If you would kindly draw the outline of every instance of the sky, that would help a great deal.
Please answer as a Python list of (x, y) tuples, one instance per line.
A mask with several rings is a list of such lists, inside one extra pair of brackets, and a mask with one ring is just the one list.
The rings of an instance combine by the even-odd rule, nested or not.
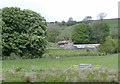
[(64, 20), (64, 21), (68, 21), (68, 20), (71, 16), (73, 19), (73, 20), (77, 21), (81, 21), (87, 16), (92, 16), (93, 21), (94, 20), (98, 19), (97, 16), (99, 13), (103, 12), (107, 14), (107, 17), (106, 15), (105, 19), (118, 18), (118, 4), (119, 0), (0, 0), (0, 8), (9, 7), (20, 7), (22, 9), (29, 9), (36, 12), (41, 14), (41, 16), (45, 18), (47, 22), (51, 22), (58, 21), (60, 22)]

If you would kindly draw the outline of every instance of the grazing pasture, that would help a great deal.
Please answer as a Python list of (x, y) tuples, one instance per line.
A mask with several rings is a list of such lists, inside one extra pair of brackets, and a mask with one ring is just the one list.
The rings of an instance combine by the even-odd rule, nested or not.
[[(72, 57), (62, 57), (57, 59), (55, 58), (50, 58), (46, 59), (46, 58), (37, 59), (33, 59), (17, 60), (3, 60), (2, 62), (3, 76), (5, 80), (3, 81), (9, 81), (7, 82), (16, 81), (29, 81), (29, 82), (33, 80), (39, 82), (51, 82), (49, 81), (55, 82), (72, 81), (72, 82), (77, 81), (81, 82), (82, 81), (92, 81), (90, 82), (97, 81), (104, 81), (102, 82), (109, 81), (117, 81), (117, 77), (118, 61), (118, 54), (114, 54), (116, 55), (98, 56), (90, 56)], [(70, 70), (66, 72), (63, 71), (70, 67), (72, 63), (72, 65), (83, 64), (81, 63), (88, 64), (101, 65), (102, 70), (101, 72), (97, 71), (96, 70), (93, 74), (91, 71), (87, 72), (89, 71)], [(110, 77), (112, 77), (112, 80), (108, 79), (106, 79)], [(83, 74), (83, 77), (79, 77), (81, 73), (82, 76)], [(88, 76), (92, 76), (88, 78), (87, 78)], [(32, 76), (33, 78), (33, 79), (31, 78)], [(84, 78), (84, 80), (81, 79)], [(83, 72), (85, 73), (82, 73)], [(54, 78), (51, 78), (52, 77)], [(94, 78), (91, 78), (92, 77)], [(94, 79), (95, 78), (97, 79)], [(100, 78), (102, 79), (99, 79)]]
[(74, 50), (68, 49), (62, 49), (56, 50), (58, 49), (55, 50), (46, 50), (44, 54), (42, 55), (45, 56), (51, 56), (49, 57), (54, 56), (58, 56), (65, 57), (69, 57), (73, 56), (71, 57), (76, 56), (81, 56), (91, 54), (95, 55), (96, 54), (97, 56), (98, 52), (97, 50), (89, 50), (89, 52), (86, 50), (77, 49), (79, 50), (72, 49)]

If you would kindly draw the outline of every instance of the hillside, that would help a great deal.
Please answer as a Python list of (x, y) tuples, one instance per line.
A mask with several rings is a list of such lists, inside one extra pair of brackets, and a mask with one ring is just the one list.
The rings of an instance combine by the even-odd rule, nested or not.
[[(60, 31), (60, 35), (59, 33), (58, 37), (55, 38), (59, 38), (55, 41), (57, 42), (63, 40), (70, 40), (71, 39), (71, 35), (73, 28), (74, 25), (70, 26), (64, 25), (55, 24), (52, 24), (48, 25), (48, 29), (47, 27), (48, 32), (51, 28), (57, 28), (55, 29)], [(104, 19), (103, 22), (104, 20), (107, 24), (108, 22), (108, 24), (110, 28), (110, 35), (113, 39), (117, 39), (118, 37), (118, 19), (114, 18), (115, 19)], [(76, 22), (76, 24), (81, 23), (88, 23), (96, 21), (99, 21), (97, 20), (90, 20), (88, 21), (84, 21)]]

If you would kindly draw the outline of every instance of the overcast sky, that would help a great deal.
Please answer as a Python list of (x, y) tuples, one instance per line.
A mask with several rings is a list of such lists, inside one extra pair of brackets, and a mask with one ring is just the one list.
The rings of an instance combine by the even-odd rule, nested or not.
[(20, 7), (22, 9), (29, 9), (41, 14), (41, 16), (42, 16), (49, 22), (53, 21), (57, 21), (61, 22), (62, 20), (67, 21), (70, 16), (71, 18), (72, 16), (73, 20), (80, 21), (84, 19), (86, 15), (87, 16), (92, 16), (92, 19), (98, 19), (97, 16), (100, 12), (104, 12), (107, 13), (106, 19), (113, 18), (118, 18), (118, 4), (119, 0), (0, 0), (0, 8), (7, 7)]

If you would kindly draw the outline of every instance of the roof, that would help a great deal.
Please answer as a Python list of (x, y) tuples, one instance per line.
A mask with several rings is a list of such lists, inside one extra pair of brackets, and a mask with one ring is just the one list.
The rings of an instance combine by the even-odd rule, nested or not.
[(58, 44), (62, 44), (69, 43), (71, 42), (68, 40), (66, 41), (59, 41)]

